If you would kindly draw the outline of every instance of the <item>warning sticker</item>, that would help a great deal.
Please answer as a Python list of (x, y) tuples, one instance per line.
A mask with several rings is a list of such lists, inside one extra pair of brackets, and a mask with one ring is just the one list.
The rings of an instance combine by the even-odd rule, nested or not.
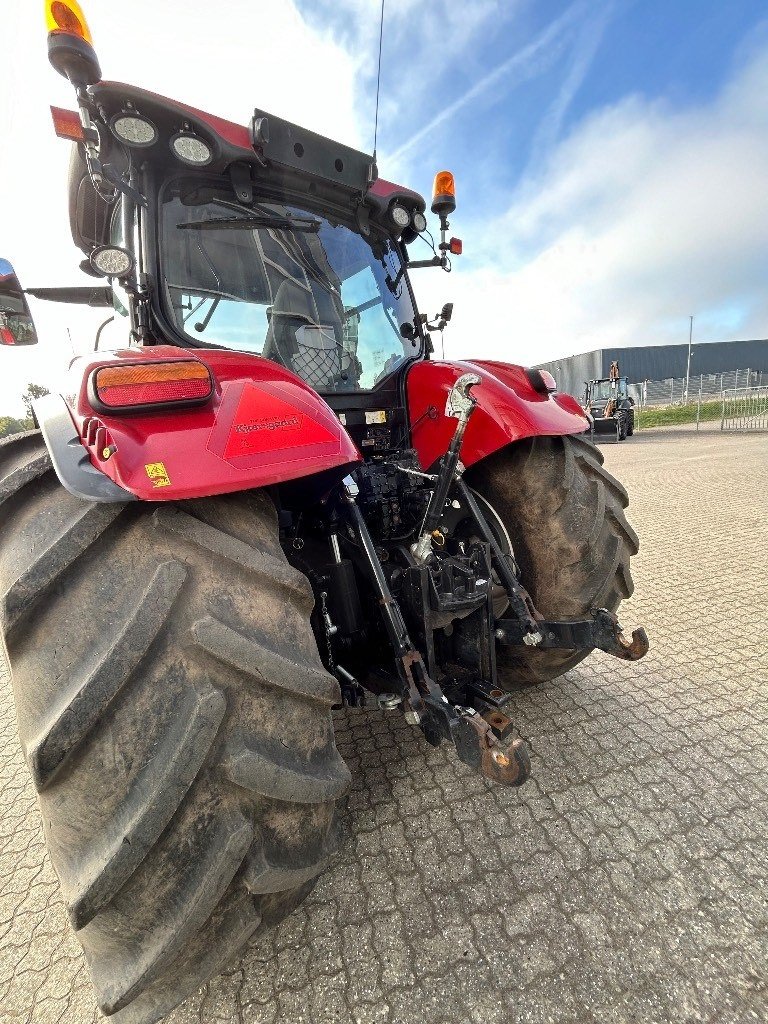
[(169, 486), (171, 481), (163, 462), (155, 462), (157, 463), (145, 464), (145, 470), (147, 475), (152, 482), (153, 486), (157, 488), (162, 487)]

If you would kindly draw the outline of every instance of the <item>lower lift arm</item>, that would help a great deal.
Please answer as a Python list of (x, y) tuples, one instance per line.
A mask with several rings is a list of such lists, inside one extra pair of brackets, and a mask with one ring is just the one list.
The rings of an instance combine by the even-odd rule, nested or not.
[(505, 740), (497, 736), (486, 719), (472, 708), (451, 705), (439, 686), (428, 674), (420, 653), (410, 639), (400, 608), (391, 592), (365, 521), (356, 502), (358, 487), (350, 477), (344, 483), (345, 507), (348, 521), (364, 554), (372, 584), (375, 588), (388, 636), (395, 653), (396, 666), (402, 689), (402, 697), (406, 720), (419, 725), (428, 737), (434, 736), (454, 743), (460, 759), (493, 781), (509, 785), (521, 785), (530, 776), (530, 760), (526, 746), (521, 739)]

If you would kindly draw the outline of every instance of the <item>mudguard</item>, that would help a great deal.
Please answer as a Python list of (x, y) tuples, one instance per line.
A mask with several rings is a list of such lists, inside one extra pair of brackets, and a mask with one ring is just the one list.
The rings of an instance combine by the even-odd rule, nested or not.
[[(258, 356), (222, 350), (190, 350), (167, 346), (152, 346), (75, 359), (70, 366), (69, 383), (62, 400), (40, 403), (35, 410), (61, 484), (79, 497), (97, 501), (143, 500), (164, 501), (200, 497), (262, 487), (334, 469), (341, 479), (362, 457), (330, 407), (304, 381), (282, 366)], [(188, 408), (168, 407), (161, 411), (108, 414), (93, 407), (89, 385), (96, 368), (119, 361), (134, 363), (197, 359), (209, 367), (214, 380), (214, 394), (206, 404)], [(103, 473), (113, 483), (111, 488), (99, 479)]]
[(544, 394), (535, 390), (522, 367), (495, 361), (478, 360), (457, 362), (427, 361), (414, 364), (407, 376), (407, 392), (413, 442), (423, 469), (429, 469), (445, 453), (456, 428), (456, 419), (444, 415), (448, 393), (456, 379), (464, 373), (476, 373), (482, 381), (471, 392), (478, 404), (466, 428), (461, 451), (461, 461), (467, 467), (514, 441), (533, 436), (549, 436), (584, 433), (590, 426), (577, 401), (569, 395), (553, 393)]

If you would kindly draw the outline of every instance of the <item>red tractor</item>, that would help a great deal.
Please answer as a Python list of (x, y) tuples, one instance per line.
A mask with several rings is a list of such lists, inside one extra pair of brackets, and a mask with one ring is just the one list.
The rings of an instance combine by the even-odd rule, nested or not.
[(409, 270), (423, 263), (445, 267), (459, 245), (446, 237), (455, 201), (451, 174), (439, 173), (432, 210), (440, 219), (442, 241), (430, 261), (411, 262), (407, 247), (426, 229), (423, 197), (378, 177), (373, 159), (258, 109), (247, 128), (129, 85), (104, 82), (78, 3), (48, 2), (50, 61), (75, 87), (78, 112), (54, 110), (56, 132), (74, 142), (69, 189), (72, 232), (87, 272), (102, 279), (83, 289), (37, 289), (37, 296), (113, 306), (124, 347), (74, 360), (66, 388), (35, 403), (38, 429), (0, 442), (0, 607), (23, 747), (40, 799), (47, 845), (103, 1011), (130, 1022), (155, 1022), (306, 896), (337, 847), (335, 816), (351, 777), (335, 746), (331, 711), (340, 704), (377, 706), (402, 715), (433, 744), (452, 743), (460, 760), (498, 784), (519, 785), (529, 776), (529, 755), (510, 718), (516, 687), (558, 677), (596, 648), (633, 661), (648, 650), (643, 629), (625, 638), (614, 613), (633, 588), (628, 565), (639, 544), (625, 518), (626, 492), (602, 467), (581, 408), (546, 373), (490, 360), (433, 361), (429, 331), (443, 327), (417, 311)]

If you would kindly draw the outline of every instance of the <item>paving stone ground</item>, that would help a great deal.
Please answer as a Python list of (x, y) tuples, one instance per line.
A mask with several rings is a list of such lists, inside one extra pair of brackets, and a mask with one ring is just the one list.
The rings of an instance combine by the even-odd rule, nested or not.
[[(596, 654), (566, 676), (516, 697), (512, 714), (533, 749), (533, 780), (518, 792), (495, 788), (462, 766), (448, 749), (433, 750), (397, 716), (360, 711), (338, 715), (338, 741), (354, 775), (343, 856), (294, 915), (170, 1016), (173, 1024), (300, 1024), (567, 1024), (764, 1023), (768, 1018), (768, 652), (765, 638), (768, 546), (768, 437), (656, 431), (603, 447), (607, 466), (629, 487), (631, 519), (643, 543), (634, 565), (637, 594), (621, 610), (625, 624), (645, 623), (653, 648), (637, 666)], [(45, 854), (33, 791), (17, 745), (10, 686), (0, 677), (0, 1019), (28, 1024), (88, 1024), (98, 1017), (78, 944), (69, 931), (52, 868)]]

